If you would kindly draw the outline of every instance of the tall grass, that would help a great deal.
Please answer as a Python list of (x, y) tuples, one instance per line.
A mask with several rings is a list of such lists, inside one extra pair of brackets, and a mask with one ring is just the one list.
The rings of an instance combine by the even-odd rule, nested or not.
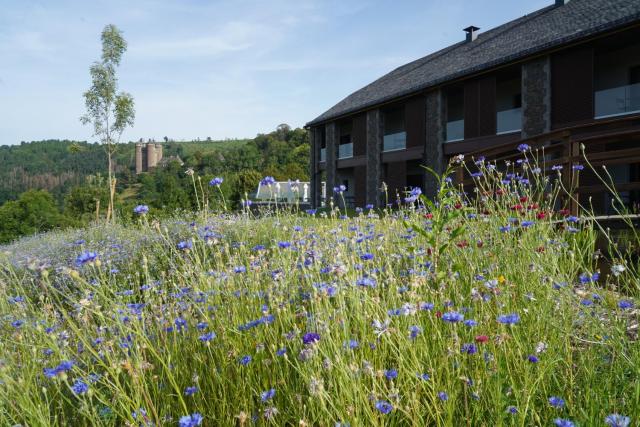
[(0, 263), (0, 425), (58, 426), (79, 425), (471, 425), (603, 425), (629, 417), (634, 424), (640, 419), (640, 346), (637, 341), (638, 266), (620, 254), (609, 260), (615, 274), (598, 274), (598, 259), (594, 255), (598, 228), (592, 223), (557, 212), (560, 190), (554, 180), (532, 166), (512, 165), (506, 172), (480, 161), (474, 198), (459, 191), (444, 175), (437, 199), (411, 198), (397, 210), (366, 210), (351, 219), (336, 209), (324, 217), (283, 213), (253, 219), (249, 212), (177, 218), (159, 223), (143, 216), (137, 225), (87, 228), (28, 238), (1, 250)]

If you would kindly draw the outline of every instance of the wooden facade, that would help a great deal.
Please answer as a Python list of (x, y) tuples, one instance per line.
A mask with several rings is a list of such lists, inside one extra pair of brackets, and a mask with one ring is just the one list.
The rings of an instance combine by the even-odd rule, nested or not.
[[(354, 154), (348, 158), (338, 158), (335, 165), (315, 161), (311, 166), (316, 173), (335, 167), (338, 176), (342, 170), (345, 182), (351, 179), (354, 192), (349, 195), (351, 205), (364, 206), (366, 193), (372, 185), (387, 185), (390, 202), (394, 200), (396, 192), (402, 194), (418, 183), (426, 183), (416, 164), (433, 164), (433, 157), (437, 154), (443, 166), (451, 157), (460, 154), (484, 155), (492, 159), (508, 159), (516, 155), (515, 147), (523, 142), (535, 147), (543, 146), (556, 163), (565, 165), (568, 169), (579, 160), (579, 144), (585, 144), (587, 155), (594, 166), (608, 165), (615, 169), (616, 190), (623, 192), (630, 208), (640, 204), (640, 82), (636, 90), (634, 80), (628, 83), (632, 91), (630, 105), (620, 114), (597, 116), (597, 70), (607, 65), (597, 61), (599, 53), (624, 47), (639, 54), (627, 59), (634, 68), (635, 60), (640, 74), (640, 23), (636, 22), (621, 30), (541, 53), (474, 75), (465, 76), (340, 118), (341, 122), (350, 120)], [(525, 117), (530, 122), (539, 121), (546, 132), (526, 136), (521, 127), (501, 132), (499, 106), (505, 99), (498, 96), (498, 86), (505, 78), (518, 79), (525, 88), (524, 78), (547, 79), (529, 87), (541, 88), (543, 93), (521, 91), (505, 101), (512, 102), (515, 112), (520, 104), (527, 104), (528, 110), (541, 117)], [(460, 127), (461, 137), (447, 142), (447, 132), (455, 131), (447, 120), (446, 93), (452, 87), (462, 87), (464, 104), (464, 123)], [(581, 198), (592, 197), (595, 209), (606, 213), (608, 208), (604, 188), (592, 174), (584, 171), (575, 190)], [(399, 108), (404, 112), (404, 135), (388, 131), (384, 121), (385, 111)], [(378, 129), (367, 123), (367, 112), (379, 109), (381, 135), (368, 135), (368, 129)], [(524, 73), (526, 66), (535, 61), (548, 65), (548, 74)], [(379, 168), (370, 162), (381, 162), (379, 183), (366, 178), (369, 171)], [(329, 122), (310, 125), (311, 131), (323, 128)], [(399, 149), (392, 145), (403, 138), (405, 144)], [(433, 149), (433, 140), (442, 148)], [(506, 111), (502, 120), (510, 120)], [(378, 204), (386, 202), (381, 198)], [(372, 149), (381, 153), (371, 153)]]

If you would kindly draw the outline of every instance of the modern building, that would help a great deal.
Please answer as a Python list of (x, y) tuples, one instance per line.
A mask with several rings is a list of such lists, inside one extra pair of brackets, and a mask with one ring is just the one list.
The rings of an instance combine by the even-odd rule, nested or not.
[[(516, 146), (524, 141), (536, 147), (545, 146), (551, 160), (570, 165), (579, 158), (579, 144), (584, 144), (595, 165), (606, 164), (625, 201), (630, 205), (638, 202), (640, 190), (640, 0), (557, 0), (554, 4), (485, 32), (474, 26), (466, 27), (460, 42), (398, 68), (350, 95), (307, 124), (312, 145), (311, 166), (311, 193), (314, 206), (321, 205), (321, 182), (329, 189), (343, 184), (347, 189), (344, 195), (351, 205), (385, 204), (380, 188), (385, 182), (391, 201), (397, 193), (419, 185), (428, 194), (433, 194), (435, 184), (420, 166), (426, 165), (440, 172), (452, 156), (486, 151), (495, 158), (506, 158), (514, 153)], [(599, 181), (585, 171), (580, 178), (579, 195), (592, 197), (595, 208), (607, 211), (610, 200)]]

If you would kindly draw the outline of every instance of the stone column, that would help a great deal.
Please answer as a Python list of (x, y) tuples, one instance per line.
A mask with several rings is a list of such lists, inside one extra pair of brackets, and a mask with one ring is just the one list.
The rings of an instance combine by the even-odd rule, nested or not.
[(333, 189), (337, 184), (337, 159), (339, 142), (338, 141), (338, 130), (336, 122), (332, 122), (325, 125), (326, 145), (326, 180), (327, 204), (333, 196)]
[(147, 169), (149, 170), (152, 168), (156, 166), (155, 144), (151, 143), (147, 143), (146, 147), (147, 153)]
[(156, 165), (160, 163), (163, 157), (163, 148), (162, 144), (157, 144), (155, 145), (156, 155)]
[(135, 160), (136, 174), (138, 174), (142, 173), (143, 166), (142, 157), (142, 144), (136, 144), (135, 149)]
[[(424, 164), (439, 174), (443, 172), (446, 166), (443, 153), (444, 133), (444, 124), (445, 118), (443, 96), (442, 90), (438, 89), (427, 93), (426, 98), (426, 118), (425, 116), (426, 123), (425, 127), (426, 131), (424, 159)], [(433, 175), (426, 170), (424, 194), (429, 198), (434, 198), (438, 190), (438, 185), (437, 181)]]
[(380, 188), (382, 179), (382, 160), (381, 156), (383, 143), (383, 122), (381, 110), (377, 109), (367, 112), (366, 121), (366, 203), (379, 206), (381, 202), (381, 192)]
[(551, 95), (550, 60), (548, 55), (522, 64), (522, 138), (527, 138), (545, 133), (550, 131)]

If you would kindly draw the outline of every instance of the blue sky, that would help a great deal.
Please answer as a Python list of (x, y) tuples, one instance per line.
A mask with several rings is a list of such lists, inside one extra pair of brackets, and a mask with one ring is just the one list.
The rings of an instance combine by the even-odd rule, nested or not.
[(99, 34), (106, 24), (113, 23), (123, 31), (129, 46), (119, 70), (120, 88), (132, 94), (136, 103), (136, 124), (123, 135), (125, 140), (168, 137), (177, 139), (254, 137), (258, 132), (269, 132), (282, 122), (298, 127), (317, 116), (347, 95), (396, 67), (458, 41), (465, 37), (462, 28), (473, 24), (485, 30), (550, 4), (553, 0), (423, 0), (419, 1), (301, 0), (245, 0), (223, 1), (185, 0), (168, 1), (132, 0), (62, 1), (0, 0), (0, 145), (50, 138), (86, 140), (93, 141), (90, 128), (82, 126), (78, 119), (84, 112), (82, 94), (89, 86), (88, 66), (100, 55)]

